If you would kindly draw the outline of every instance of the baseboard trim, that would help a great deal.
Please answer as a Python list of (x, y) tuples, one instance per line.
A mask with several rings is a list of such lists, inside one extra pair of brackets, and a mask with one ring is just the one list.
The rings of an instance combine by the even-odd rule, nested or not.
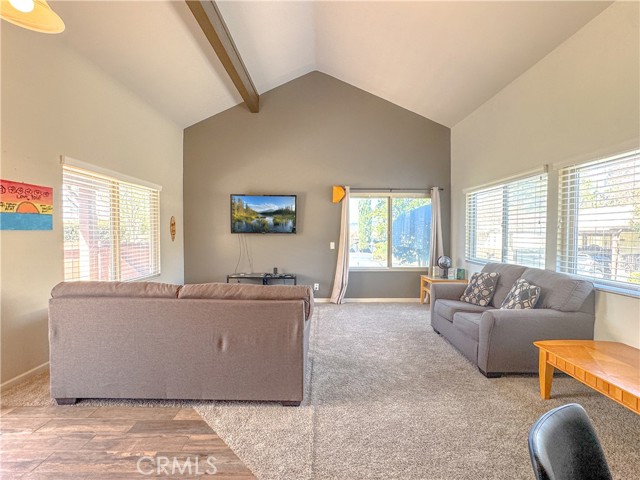
[(0, 385), (0, 394), (13, 387), (28, 380), (32, 377), (45, 372), (49, 370), (49, 361), (43, 364), (30, 370), (7, 381), (1, 384)]
[[(342, 303), (419, 303), (419, 298), (344, 298)], [(331, 303), (330, 298), (314, 298), (315, 303)]]
[(343, 303), (419, 303), (419, 298), (345, 298)]

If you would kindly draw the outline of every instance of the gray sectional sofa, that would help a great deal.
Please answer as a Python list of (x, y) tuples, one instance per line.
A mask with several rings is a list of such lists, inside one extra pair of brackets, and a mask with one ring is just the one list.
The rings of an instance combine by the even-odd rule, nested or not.
[[(459, 301), (466, 285), (437, 283), (431, 287), (431, 321), (433, 329), (449, 341), (487, 377), (498, 377), (505, 373), (533, 373), (538, 371), (538, 353), (532, 342), (537, 340), (554, 339), (593, 339), (595, 318), (595, 296), (592, 284), (557, 272), (506, 264), (487, 264), (481, 271), (500, 273), (491, 306), (483, 307)], [(501, 310), (500, 306), (518, 278), (522, 278), (541, 288), (540, 297), (534, 309), (510, 310)]]
[(69, 282), (59, 284), (53, 289), (49, 307), (51, 394), (59, 403), (73, 403), (80, 398), (193, 399), (277, 401), (287, 405), (298, 405), (303, 399), (311, 316), (314, 302), (310, 286), (268, 286), (225, 284), (172, 285), (148, 282), (129, 283), (113, 282)]

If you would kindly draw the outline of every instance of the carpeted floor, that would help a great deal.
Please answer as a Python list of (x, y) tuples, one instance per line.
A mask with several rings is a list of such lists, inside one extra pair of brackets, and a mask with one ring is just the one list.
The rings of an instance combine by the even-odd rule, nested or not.
[[(417, 304), (348, 304), (340, 306), (320, 304), (313, 319), (308, 393), (302, 407), (295, 408), (263, 403), (84, 400), (79, 405), (192, 405), (260, 479), (310, 480), (315, 479), (533, 479), (527, 448), (527, 434), (532, 423), (544, 412), (558, 405), (573, 402), (582, 404), (594, 422), (616, 479), (638, 478), (640, 470), (640, 417), (567, 377), (556, 377), (550, 401), (539, 399), (537, 376), (513, 376), (497, 379), (486, 379), (451, 346), (431, 329), (428, 322), (428, 308)], [(4, 405), (49, 405), (47, 376), (40, 377), (8, 393), (1, 399)]]

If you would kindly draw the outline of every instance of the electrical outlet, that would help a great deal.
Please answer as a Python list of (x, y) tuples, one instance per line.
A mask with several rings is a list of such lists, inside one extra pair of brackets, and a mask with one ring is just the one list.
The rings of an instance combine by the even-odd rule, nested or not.
[(330, 242), (330, 249), (333, 249), (331, 250), (335, 249), (335, 242)]
[(314, 291), (318, 291), (319, 289), (319, 283), (314, 283), (313, 288)]

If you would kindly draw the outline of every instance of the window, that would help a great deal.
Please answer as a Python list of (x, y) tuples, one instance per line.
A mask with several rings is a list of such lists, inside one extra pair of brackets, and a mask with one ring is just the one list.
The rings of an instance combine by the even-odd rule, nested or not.
[(63, 168), (63, 189), (62, 187), (65, 280), (110, 280), (131, 281), (160, 274), (159, 216), (159, 189), (132, 183), (65, 164)]
[(557, 270), (588, 277), (599, 283), (640, 291), (640, 150), (626, 154), (562, 169), (559, 174), (559, 224)]
[(431, 224), (431, 199), (424, 195), (420, 196), (404, 194), (357, 193), (351, 195), (349, 207), (350, 219), (349, 264), (350, 268), (381, 268), (428, 267)]
[(498, 262), (524, 265), (544, 269), (545, 263), (547, 193), (547, 174), (545, 173), (467, 193), (466, 202), (466, 259), (470, 261), (483, 262)]

